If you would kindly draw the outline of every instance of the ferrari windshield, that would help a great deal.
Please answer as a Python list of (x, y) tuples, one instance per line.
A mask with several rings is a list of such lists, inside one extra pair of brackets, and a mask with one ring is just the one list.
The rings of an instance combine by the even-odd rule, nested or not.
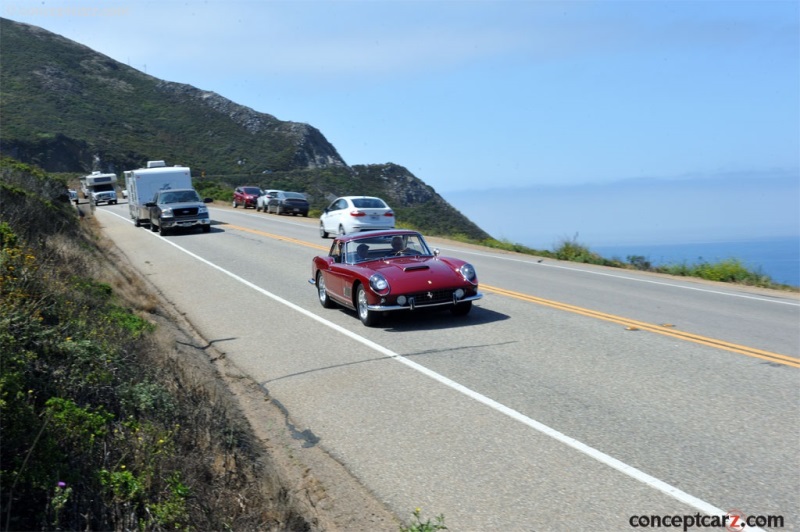
[(421, 235), (417, 233), (406, 234), (373, 236), (368, 236), (347, 242), (344, 249), (346, 261), (351, 264), (375, 260), (382, 260), (405, 256), (432, 256), (432, 253)]

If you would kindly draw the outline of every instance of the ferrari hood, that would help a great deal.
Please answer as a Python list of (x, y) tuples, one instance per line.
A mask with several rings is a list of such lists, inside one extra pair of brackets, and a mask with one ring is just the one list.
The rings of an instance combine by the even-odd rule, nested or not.
[(457, 282), (464, 279), (457, 270), (461, 263), (453, 264), (447, 259), (430, 257), (420, 258), (410, 258), (397, 258), (378, 261), (370, 264), (371, 269), (384, 275), (389, 281), (412, 282), (417, 279), (422, 282), (434, 281), (445, 282)]

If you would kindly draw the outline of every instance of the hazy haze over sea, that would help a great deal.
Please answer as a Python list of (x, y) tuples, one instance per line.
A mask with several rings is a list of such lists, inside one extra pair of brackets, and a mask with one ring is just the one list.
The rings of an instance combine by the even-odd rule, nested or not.
[[(694, 245), (683, 259), (689, 263), (697, 262), (699, 255), (710, 262), (716, 259), (708, 253), (696, 255), (707, 244), (745, 242), (782, 239), (782, 249), (788, 250), (789, 256), (769, 259), (775, 261), (792, 260), (793, 242), (800, 244), (800, 176), (795, 172), (776, 172), (765, 175), (730, 174), (704, 178), (690, 175), (685, 179), (636, 179), (600, 184), (568, 186), (549, 185), (514, 188), (439, 192), (455, 207), (495, 238), (525, 245), (535, 249), (552, 250), (564, 241), (574, 239), (607, 257), (601, 248), (624, 246), (631, 249), (642, 246), (642, 255), (653, 246)], [(747, 257), (747, 266), (756, 258)]]

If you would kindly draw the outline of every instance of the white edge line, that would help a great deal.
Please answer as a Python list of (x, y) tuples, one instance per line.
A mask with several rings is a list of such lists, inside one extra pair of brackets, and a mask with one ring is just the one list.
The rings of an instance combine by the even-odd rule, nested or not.
[[(721, 509), (710, 504), (619, 460), (562, 433), (492, 399), (470, 389), (442, 375), (404, 357), (368, 339), (323, 318), (293, 303), (274, 294), (166, 239), (160, 239), (197, 260), (276, 301), (392, 359), (397, 361), (442, 384), (561, 443), (658, 491), (711, 516), (728, 514)], [(755, 527), (748, 527), (748, 530), (763, 530)]]

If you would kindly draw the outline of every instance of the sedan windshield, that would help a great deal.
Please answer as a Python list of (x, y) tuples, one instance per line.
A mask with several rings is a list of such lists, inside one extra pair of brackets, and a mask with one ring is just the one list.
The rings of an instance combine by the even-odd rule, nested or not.
[(389, 259), (406, 256), (431, 256), (432, 253), (421, 235), (417, 233), (410, 234), (375, 236), (361, 238), (347, 242), (344, 250), (347, 263), (354, 264), (368, 261)]

